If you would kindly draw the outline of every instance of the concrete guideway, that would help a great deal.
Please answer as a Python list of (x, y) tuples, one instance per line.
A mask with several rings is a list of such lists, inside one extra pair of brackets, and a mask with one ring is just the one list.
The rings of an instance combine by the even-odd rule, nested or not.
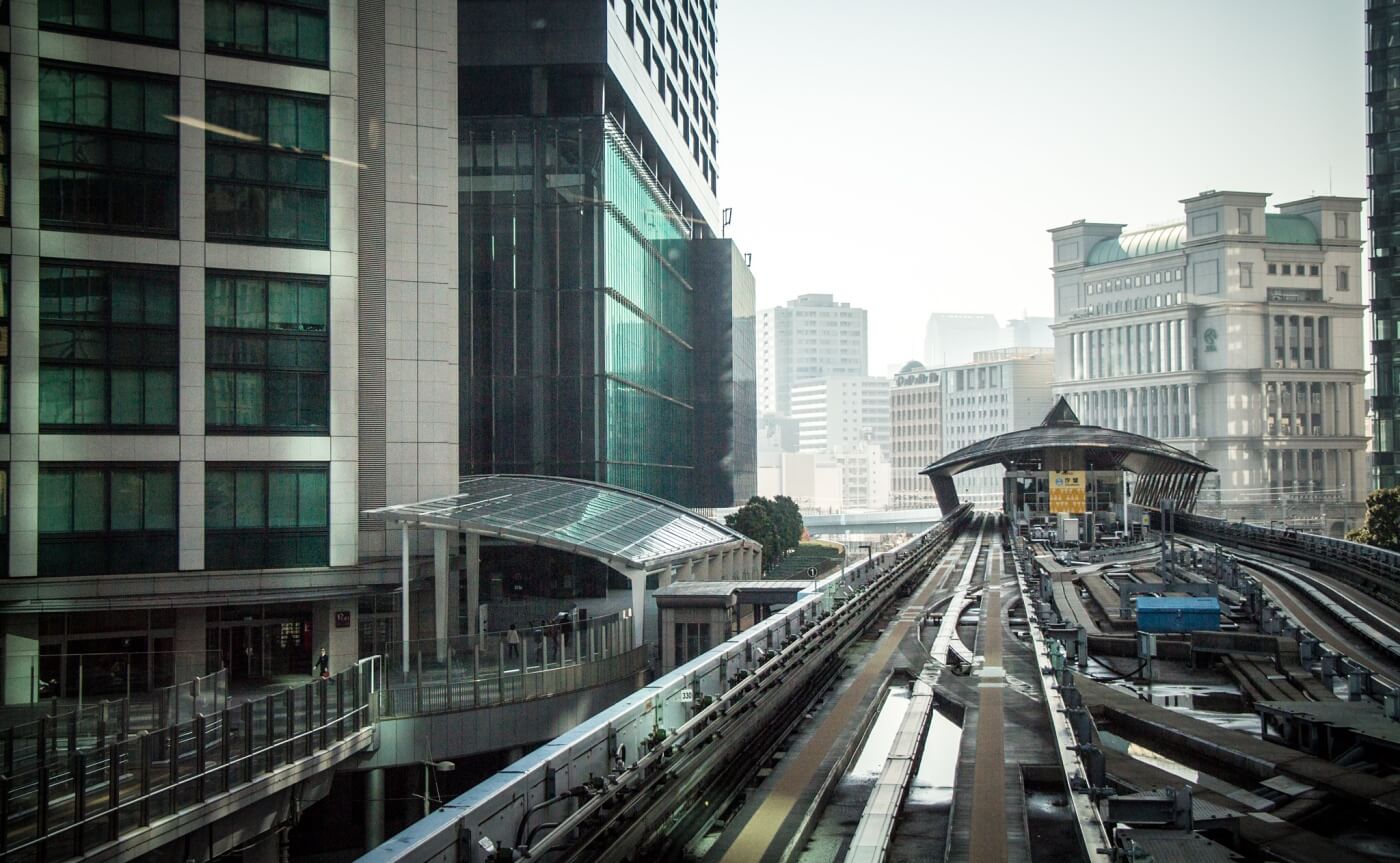
[[(764, 801), (749, 817), (720, 859), (724, 863), (752, 863), (787, 859), (800, 834), (794, 835), (805, 813), (795, 812), (792, 804), (804, 791), (820, 781), (819, 770), (823, 756), (829, 751), (842, 731), (869, 709), (888, 677), (888, 666), (900, 645), (918, 623), (918, 615), (902, 614), (880, 638), (875, 649), (850, 686), (812, 734), (801, 752), (790, 754), (771, 778)], [(909, 608), (921, 609), (930, 604), (939, 585), (931, 570), (909, 604)]]
[(1004, 671), (1002, 666), (1001, 593), (999, 581), (1001, 566), (1001, 549), (994, 545), (984, 568), (986, 587), (982, 604), (980, 628), (985, 635), (979, 664), (974, 672), (978, 677), (977, 758), (974, 771), (971, 822), (970, 858), (975, 861), (1007, 859), (1005, 730), (1003, 712)]

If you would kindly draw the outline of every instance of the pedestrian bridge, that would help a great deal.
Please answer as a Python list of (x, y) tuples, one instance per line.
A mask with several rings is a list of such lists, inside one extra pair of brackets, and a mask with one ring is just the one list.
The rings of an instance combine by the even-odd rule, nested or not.
[(839, 536), (847, 534), (886, 533), (902, 533), (917, 534), (937, 524), (942, 516), (938, 508), (928, 508), (819, 515), (804, 515), (804, 525), (813, 536)]

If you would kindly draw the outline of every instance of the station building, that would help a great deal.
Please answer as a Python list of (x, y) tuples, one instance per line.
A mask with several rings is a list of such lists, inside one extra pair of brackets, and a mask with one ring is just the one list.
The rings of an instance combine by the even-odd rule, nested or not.
[(1188, 453), (1142, 435), (1081, 424), (1065, 398), (1061, 397), (1040, 425), (983, 439), (946, 455), (921, 471), (931, 482), (941, 510), (948, 513), (961, 504), (953, 478), (962, 471), (1002, 468), (1002, 509), (1019, 527), (1056, 526), (1061, 515), (1078, 519), (1079, 541), (1092, 543), (1103, 537), (1130, 533), (1130, 527), (1144, 510), (1192, 512), (1204, 480), (1215, 468)]

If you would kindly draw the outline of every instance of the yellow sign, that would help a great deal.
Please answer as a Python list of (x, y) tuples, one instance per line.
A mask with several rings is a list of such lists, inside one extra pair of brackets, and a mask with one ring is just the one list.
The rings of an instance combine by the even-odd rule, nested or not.
[(1086, 488), (1084, 471), (1049, 471), (1048, 476), (1050, 489), (1049, 508), (1052, 513), (1076, 514), (1086, 512)]

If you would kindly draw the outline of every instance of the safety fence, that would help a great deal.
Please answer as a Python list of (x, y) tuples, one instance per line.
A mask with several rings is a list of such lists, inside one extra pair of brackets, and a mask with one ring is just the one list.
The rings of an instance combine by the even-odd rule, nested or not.
[(91, 739), (71, 741), (63, 756), (36, 758), (0, 775), (0, 856), (6, 861), (60, 861), (82, 856), (86, 851), (150, 826), (155, 821), (188, 809), (255, 780), (280, 767), (316, 755), (371, 724), (375, 694), (383, 680), (381, 658), (372, 656), (334, 675), (233, 706), (221, 706), (180, 695), (170, 699), (166, 726), (131, 734), (117, 726), (103, 727)]

